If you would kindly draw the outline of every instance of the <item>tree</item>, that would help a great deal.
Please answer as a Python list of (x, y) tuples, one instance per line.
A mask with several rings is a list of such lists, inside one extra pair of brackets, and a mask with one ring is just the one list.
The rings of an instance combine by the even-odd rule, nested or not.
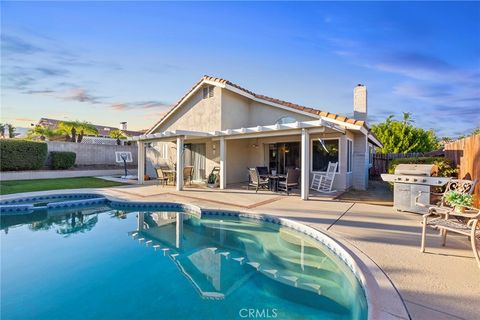
[(60, 135), (64, 135), (65, 137), (65, 141), (76, 142), (76, 134), (75, 123), (72, 121), (62, 121), (60, 122), (59, 122), (56, 130)]
[(57, 135), (55, 131), (43, 126), (38, 125), (33, 128), (29, 130), (28, 135), (29, 138), (38, 138), (43, 141), (47, 140), (46, 139), (50, 140)]
[(14, 138), (15, 136), (15, 130), (16, 128), (11, 124), (6, 124), (6, 125), (8, 128), (8, 132), (9, 138)]
[(473, 136), (479, 134), (480, 134), (480, 127), (475, 129), (471, 132), (471, 134), (469, 135)]
[(85, 134), (89, 134), (96, 135), (98, 134), (98, 131), (96, 127), (92, 124), (83, 120), (82, 122), (76, 121), (76, 127), (78, 133), (78, 131), (80, 132), (78, 136), (77, 142), (80, 143), (82, 140)]
[(5, 134), (6, 124), (0, 123), (0, 134), (2, 138), (5, 138)]
[(117, 145), (120, 145), (121, 143), (120, 139), (125, 139), (127, 138), (126, 134), (122, 131), (118, 129), (114, 130), (112, 130), (109, 134), (110, 137), (116, 139), (117, 139)]
[(65, 141), (76, 142), (80, 143), (86, 134), (93, 134), (95, 135), (99, 133), (96, 127), (90, 123), (85, 121), (62, 121), (58, 123), (57, 131), (58, 133), (65, 136)]
[(399, 153), (422, 152), (429, 152), (437, 149), (438, 145), (437, 139), (433, 130), (426, 130), (413, 126), (413, 121), (410, 113), (403, 113), (403, 117), (402, 121), (395, 120), (393, 115), (390, 115), (384, 122), (372, 126), (372, 131), (384, 146), (379, 151), (382, 153)]

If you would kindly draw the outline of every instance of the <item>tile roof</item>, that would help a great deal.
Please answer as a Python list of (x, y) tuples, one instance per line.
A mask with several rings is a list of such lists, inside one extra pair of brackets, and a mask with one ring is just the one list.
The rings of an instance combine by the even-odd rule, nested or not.
[(205, 75), (168, 111), (150, 130), (146, 131), (149, 132), (154, 128), (158, 126), (182, 101), (204, 81), (208, 81), (231, 86), (235, 88), (251, 95), (258, 99), (277, 104), (288, 107), (292, 109), (313, 114), (314, 115), (324, 117), (343, 122), (356, 125), (366, 127), (364, 128), (369, 129), (365, 121), (358, 120), (344, 116), (319, 110), (314, 108), (307, 107), (286, 101), (255, 93), (243, 87), (228, 80), (221, 78)]

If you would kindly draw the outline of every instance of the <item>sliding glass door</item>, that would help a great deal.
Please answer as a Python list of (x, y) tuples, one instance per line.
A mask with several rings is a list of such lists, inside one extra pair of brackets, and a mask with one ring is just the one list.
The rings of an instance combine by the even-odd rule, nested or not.
[(269, 145), (269, 170), (276, 170), (280, 174), (285, 174), (289, 168), (300, 168), (300, 142), (292, 142), (290, 143), (278, 143)]
[(206, 146), (203, 142), (199, 144), (185, 144), (185, 166), (193, 166), (193, 181), (204, 181), (206, 178)]

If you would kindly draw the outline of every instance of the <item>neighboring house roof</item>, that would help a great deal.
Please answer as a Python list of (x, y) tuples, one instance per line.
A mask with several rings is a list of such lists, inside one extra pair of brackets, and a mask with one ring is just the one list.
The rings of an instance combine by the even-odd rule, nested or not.
[[(108, 137), (110, 132), (114, 130), (120, 130), (129, 136), (137, 136), (142, 134), (145, 132), (140, 131), (122, 130), (118, 128), (115, 127), (105, 126), (93, 124), (97, 129), (98, 130), (98, 134), (99, 136)], [(56, 129), (58, 126), (58, 124), (63, 121), (61, 120), (46, 118), (41, 118), (38, 123), (40, 125), (45, 126), (51, 129)]]
[(228, 89), (236, 89), (258, 100), (267, 104), (273, 104), (282, 106), (299, 112), (311, 114), (319, 118), (323, 118), (326, 120), (333, 120), (362, 127), (368, 130), (369, 129), (365, 122), (344, 116), (304, 106), (263, 95), (257, 94), (230, 81), (220, 78), (205, 75), (156, 123), (152, 128), (147, 131), (147, 133), (151, 133), (153, 131), (168, 117), (195, 91), (205, 83), (213, 85), (220, 85), (225, 87)]

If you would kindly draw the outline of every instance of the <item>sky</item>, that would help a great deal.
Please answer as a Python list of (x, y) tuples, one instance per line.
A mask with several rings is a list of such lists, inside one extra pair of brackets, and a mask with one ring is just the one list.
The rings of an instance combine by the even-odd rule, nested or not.
[(148, 129), (204, 75), (225, 78), (254, 92), (334, 113), (353, 115), (353, 87), (360, 82), (367, 86), (369, 123), (382, 121), (391, 114), (400, 119), (403, 112), (411, 112), (416, 126), (435, 130), (438, 136), (459, 136), (480, 127), (480, 2), (316, 2), (293, 3), (249, 2), (60, 2), (1, 2), (1, 122), (7, 122), (19, 127), (28, 127), (43, 117), (65, 120), (83, 120), (102, 125), (116, 126), (127, 120), (129, 130)]

